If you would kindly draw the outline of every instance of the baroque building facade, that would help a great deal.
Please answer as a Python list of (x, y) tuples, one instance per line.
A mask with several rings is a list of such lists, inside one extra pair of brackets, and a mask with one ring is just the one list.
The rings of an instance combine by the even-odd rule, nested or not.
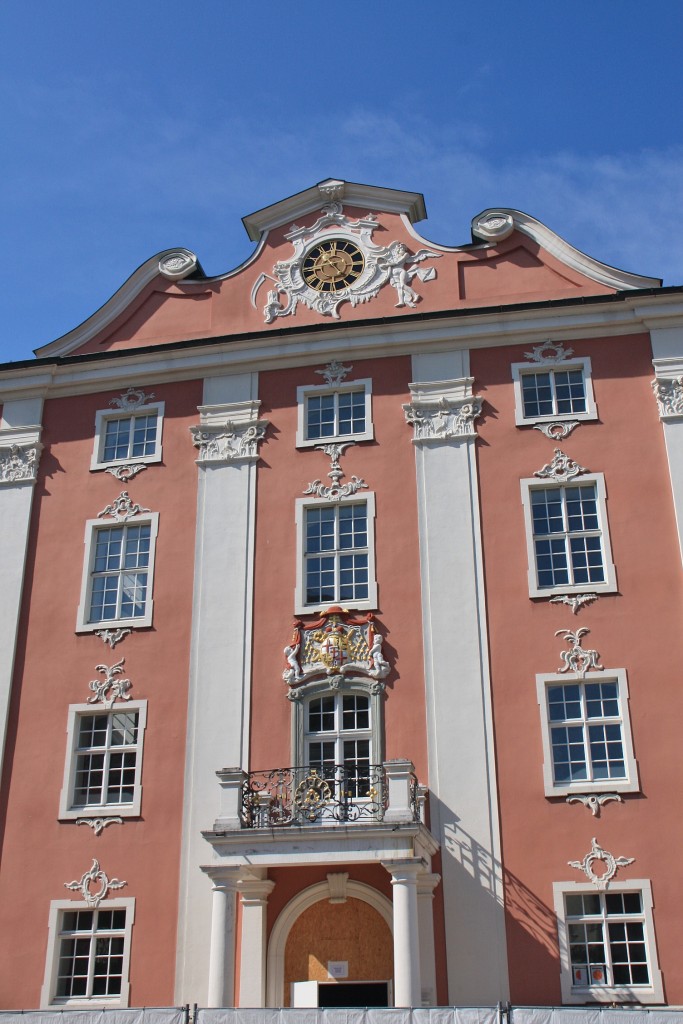
[(673, 797), (683, 782), (679, 757), (683, 488), (683, 297), (680, 289), (598, 263), (519, 210), (490, 209), (472, 220), (472, 243), (451, 247), (425, 240), (414, 226), (427, 216), (420, 194), (329, 180), (243, 219), (255, 253), (237, 269), (208, 278), (190, 250), (168, 250), (146, 261), (91, 319), (24, 362), (0, 366), (0, 567), (0, 698), (3, 818), (0, 917), (8, 943), (0, 970), (2, 1008), (107, 1008), (195, 1003), (207, 1007), (356, 1006), (683, 1004), (677, 851), (683, 836)]

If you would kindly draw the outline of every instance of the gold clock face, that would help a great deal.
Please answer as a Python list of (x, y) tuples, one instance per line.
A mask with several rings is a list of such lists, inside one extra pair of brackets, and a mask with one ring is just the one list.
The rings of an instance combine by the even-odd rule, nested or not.
[(302, 268), (302, 275), (307, 285), (320, 292), (335, 293), (343, 290), (351, 285), (361, 274), (364, 268), (364, 258), (360, 249), (352, 242), (342, 239), (328, 239), (313, 246), (304, 257)]

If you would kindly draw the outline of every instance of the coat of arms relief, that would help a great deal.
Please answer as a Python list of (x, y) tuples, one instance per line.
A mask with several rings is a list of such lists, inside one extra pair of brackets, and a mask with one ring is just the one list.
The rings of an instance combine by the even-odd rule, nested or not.
[(385, 688), (381, 681), (389, 674), (390, 666), (382, 652), (383, 637), (377, 630), (371, 613), (356, 619), (338, 607), (332, 607), (322, 614), (321, 618), (307, 627), (299, 620), (295, 620), (292, 638), (284, 650), (286, 666), (283, 672), (283, 679), (292, 689), (322, 676), (328, 678), (331, 686), (338, 685), (346, 675), (364, 675), (376, 680), (377, 689)]

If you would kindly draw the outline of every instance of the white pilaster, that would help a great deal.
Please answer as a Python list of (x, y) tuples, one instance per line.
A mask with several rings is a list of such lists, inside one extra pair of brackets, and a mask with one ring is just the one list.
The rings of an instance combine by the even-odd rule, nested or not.
[(234, 1006), (235, 919), (235, 901), (236, 879), (229, 879), (223, 876), (215, 880), (212, 892), (212, 906), (208, 977), (208, 996), (207, 1005), (213, 1008)]
[(263, 879), (251, 878), (241, 880), (238, 884), (241, 900), (242, 921), (241, 925), (239, 1006), (262, 1008), (266, 1006), (266, 920), (267, 900), (276, 883)]
[(509, 993), (486, 623), (474, 423), (480, 412), (480, 399), (473, 398), (467, 351), (413, 356), (413, 400), (405, 415), (414, 426), (418, 498), (431, 818), (431, 828), (441, 845), (449, 1004), (480, 1005), (506, 1000)]
[(0, 771), (3, 762), (25, 567), (33, 494), (41, 449), (40, 439), (43, 398), (34, 398), (5, 402), (0, 427), (0, 549)]
[(662, 424), (670, 474), (671, 484), (681, 555), (683, 560), (683, 330), (670, 328), (651, 329), (651, 337), (655, 375), (653, 387)]
[(198, 497), (185, 779), (185, 793), (180, 888), (176, 983), (176, 1003), (203, 1001), (208, 993), (208, 972), (211, 925), (211, 889), (200, 868), (210, 852), (200, 832), (211, 827), (217, 816), (216, 771), (226, 764), (246, 768), (248, 764), (248, 731), (250, 714), (253, 558), (255, 509), (256, 462), (264, 425), (257, 418), (257, 373), (206, 378), (199, 425), (188, 439), (187, 458), (198, 458)]
[(383, 863), (391, 875), (393, 910), (394, 984), (394, 1003), (396, 1007), (420, 1007), (422, 1003), (421, 985), (417, 887), (417, 873), (423, 866), (419, 858), (407, 860)]
[(434, 891), (440, 880), (440, 875), (424, 872), (417, 875), (417, 887), (418, 909), (420, 962), (421, 974), (421, 1006), (437, 1006), (435, 951), (433, 912)]

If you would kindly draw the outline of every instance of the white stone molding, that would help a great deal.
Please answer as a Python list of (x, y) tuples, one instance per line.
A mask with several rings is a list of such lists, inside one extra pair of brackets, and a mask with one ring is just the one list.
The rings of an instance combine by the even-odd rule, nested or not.
[(93, 703), (102, 702), (107, 709), (111, 709), (117, 699), (128, 701), (132, 698), (128, 692), (132, 686), (130, 679), (117, 679), (116, 677), (123, 674), (123, 666), (126, 658), (122, 659), (111, 667), (103, 664), (95, 666), (97, 671), (103, 674), (104, 680), (94, 679), (89, 682), (89, 688), (94, 694), (88, 698), (87, 703)]
[(683, 417), (683, 375), (673, 378), (655, 378), (651, 383), (658, 407), (660, 419), (665, 420), (673, 420)]
[(192, 253), (187, 250), (177, 250), (169, 253), (159, 260), (158, 268), (161, 275), (171, 280), (181, 280), (197, 269), (198, 262), (197, 257)]
[(539, 478), (552, 480), (558, 483), (562, 483), (588, 471), (586, 468), (581, 466), (564, 453), (558, 447), (554, 451), (554, 456), (551, 462), (545, 465), (539, 470), (534, 472), (534, 476)]
[(147, 394), (143, 389), (131, 386), (119, 396), (111, 399), (109, 405), (126, 412), (131, 412), (140, 409), (140, 408), (153, 402), (155, 398), (155, 393)]
[(66, 888), (75, 891), (80, 891), (82, 897), (88, 906), (97, 908), (102, 900), (106, 898), (111, 890), (121, 890), (128, 882), (117, 879), (109, 879), (106, 873), (101, 868), (97, 859), (93, 859), (92, 867), (82, 875), (80, 879), (63, 884)]
[(557, 441), (566, 439), (576, 427), (580, 424), (580, 420), (567, 420), (569, 421), (557, 422), (537, 423), (533, 424), (533, 428), (540, 431), (551, 440)]
[(123, 490), (114, 501), (98, 513), (98, 519), (109, 515), (118, 522), (125, 522), (141, 514), (152, 511), (150, 509), (141, 507), (138, 503), (133, 503), (128, 491)]
[(200, 425), (190, 427), (194, 446), (199, 449), (198, 465), (213, 463), (234, 463), (254, 462), (258, 460), (258, 445), (264, 438), (269, 421), (258, 418), (259, 401), (248, 401), (217, 405), (204, 405), (199, 407)]
[(572, 359), (574, 350), (570, 348), (565, 348), (561, 342), (554, 342), (549, 339), (533, 347), (531, 351), (524, 352), (524, 357), (529, 361), (542, 364), (553, 365)]
[(316, 375), (324, 376), (325, 384), (331, 388), (340, 386), (346, 377), (353, 369), (353, 365), (345, 366), (337, 360), (333, 360), (321, 370), (315, 370)]
[(331, 904), (343, 904), (347, 902), (347, 885), (349, 877), (348, 872), (339, 872), (335, 873), (328, 873), (327, 877), (329, 888), (329, 897), (328, 902)]
[(106, 467), (105, 471), (111, 474), (119, 481), (126, 483), (141, 471), (147, 469), (147, 464), (140, 463), (134, 464), (124, 464), (110, 467)]
[[(568, 865), (584, 873), (590, 882), (599, 890), (606, 890), (609, 886), (610, 881), (614, 878), (620, 868), (634, 863), (635, 858), (620, 857), (616, 858), (609, 852), (602, 849), (593, 837), (591, 849), (582, 860), (568, 861)], [(603, 862), (605, 869), (604, 873), (596, 874), (593, 870), (593, 864), (597, 861)]]
[(382, 654), (383, 637), (376, 626), (372, 612), (361, 618), (355, 618), (338, 607), (334, 606), (322, 614), (320, 619), (306, 627), (298, 618), (294, 623), (292, 636), (284, 651), (286, 666), (281, 677), (290, 686), (299, 689), (301, 684), (323, 677), (327, 679), (330, 688), (338, 689), (346, 677), (362, 675), (381, 681), (390, 673), (390, 666)]
[(600, 817), (601, 808), (609, 802), (614, 801), (619, 802), (623, 802), (620, 794), (616, 793), (592, 793), (588, 794), (571, 794), (566, 797), (566, 803), (581, 803), (586, 807), (590, 809), (593, 817)]
[[(43, 446), (40, 442), (30, 442), (26, 444), (12, 443), (7, 446), (0, 444), (0, 485), (10, 485), (28, 482), (35, 483), (37, 476), (38, 467)], [(0, 432), (0, 440), (3, 436)]]
[(583, 678), (588, 670), (603, 670), (603, 666), (598, 663), (599, 655), (598, 651), (593, 649), (582, 649), (580, 639), (591, 631), (586, 627), (582, 627), (574, 631), (566, 629), (556, 631), (554, 636), (563, 636), (570, 646), (569, 650), (559, 652), (564, 665), (556, 670), (560, 673), (571, 671)]
[[(416, 277), (422, 284), (434, 280), (437, 271), (432, 267), (419, 267), (425, 260), (438, 258), (442, 255), (429, 249), (420, 249), (413, 253), (399, 240), (384, 246), (372, 244), (372, 233), (377, 227), (377, 216), (371, 212), (356, 220), (347, 217), (340, 202), (334, 201), (322, 207), (322, 213), (311, 227), (301, 227), (294, 224), (285, 236), (293, 245), (294, 253), (291, 259), (275, 263), (272, 274), (261, 273), (255, 281), (251, 295), (252, 306), (257, 308), (259, 290), (268, 281), (267, 301), (263, 309), (265, 323), (272, 323), (278, 318), (295, 314), (299, 302), (321, 315), (340, 319), (339, 306), (348, 301), (354, 307), (375, 298), (386, 283), (396, 290), (398, 308), (415, 306), (420, 298), (413, 286)], [(364, 267), (357, 279), (337, 293), (321, 293), (306, 283), (302, 269), (307, 252), (316, 241), (334, 238), (350, 241), (363, 251)]]
[(571, 608), (573, 614), (576, 615), (580, 608), (599, 599), (597, 594), (588, 593), (584, 594), (569, 595), (565, 594), (556, 596), (551, 598), (549, 603), (561, 604)]
[(93, 831), (95, 836), (99, 836), (105, 828), (113, 824), (119, 824), (123, 825), (123, 819), (119, 816), (112, 816), (114, 817), (76, 818), (76, 825), (88, 825)]
[(109, 644), (110, 648), (113, 650), (115, 646), (125, 638), (129, 634), (133, 632), (130, 628), (118, 628), (115, 630), (103, 629), (95, 631), (94, 635), (99, 636), (105, 644)]
[(476, 436), (474, 421), (481, 415), (482, 398), (472, 395), (473, 377), (462, 380), (439, 381), (409, 385), (412, 397), (411, 403), (402, 405), (407, 423), (414, 427), (413, 444), (434, 442), (440, 442), (460, 438), (472, 438)]
[(355, 443), (354, 441), (316, 445), (315, 448), (324, 452), (331, 460), (330, 470), (327, 475), (332, 481), (332, 485), (326, 485), (318, 478), (308, 484), (303, 494), (334, 501), (354, 495), (361, 489), (368, 489), (368, 484), (362, 479), (353, 474), (348, 482), (341, 484), (341, 480), (345, 475), (341, 467), (339, 460), (345, 449)]

